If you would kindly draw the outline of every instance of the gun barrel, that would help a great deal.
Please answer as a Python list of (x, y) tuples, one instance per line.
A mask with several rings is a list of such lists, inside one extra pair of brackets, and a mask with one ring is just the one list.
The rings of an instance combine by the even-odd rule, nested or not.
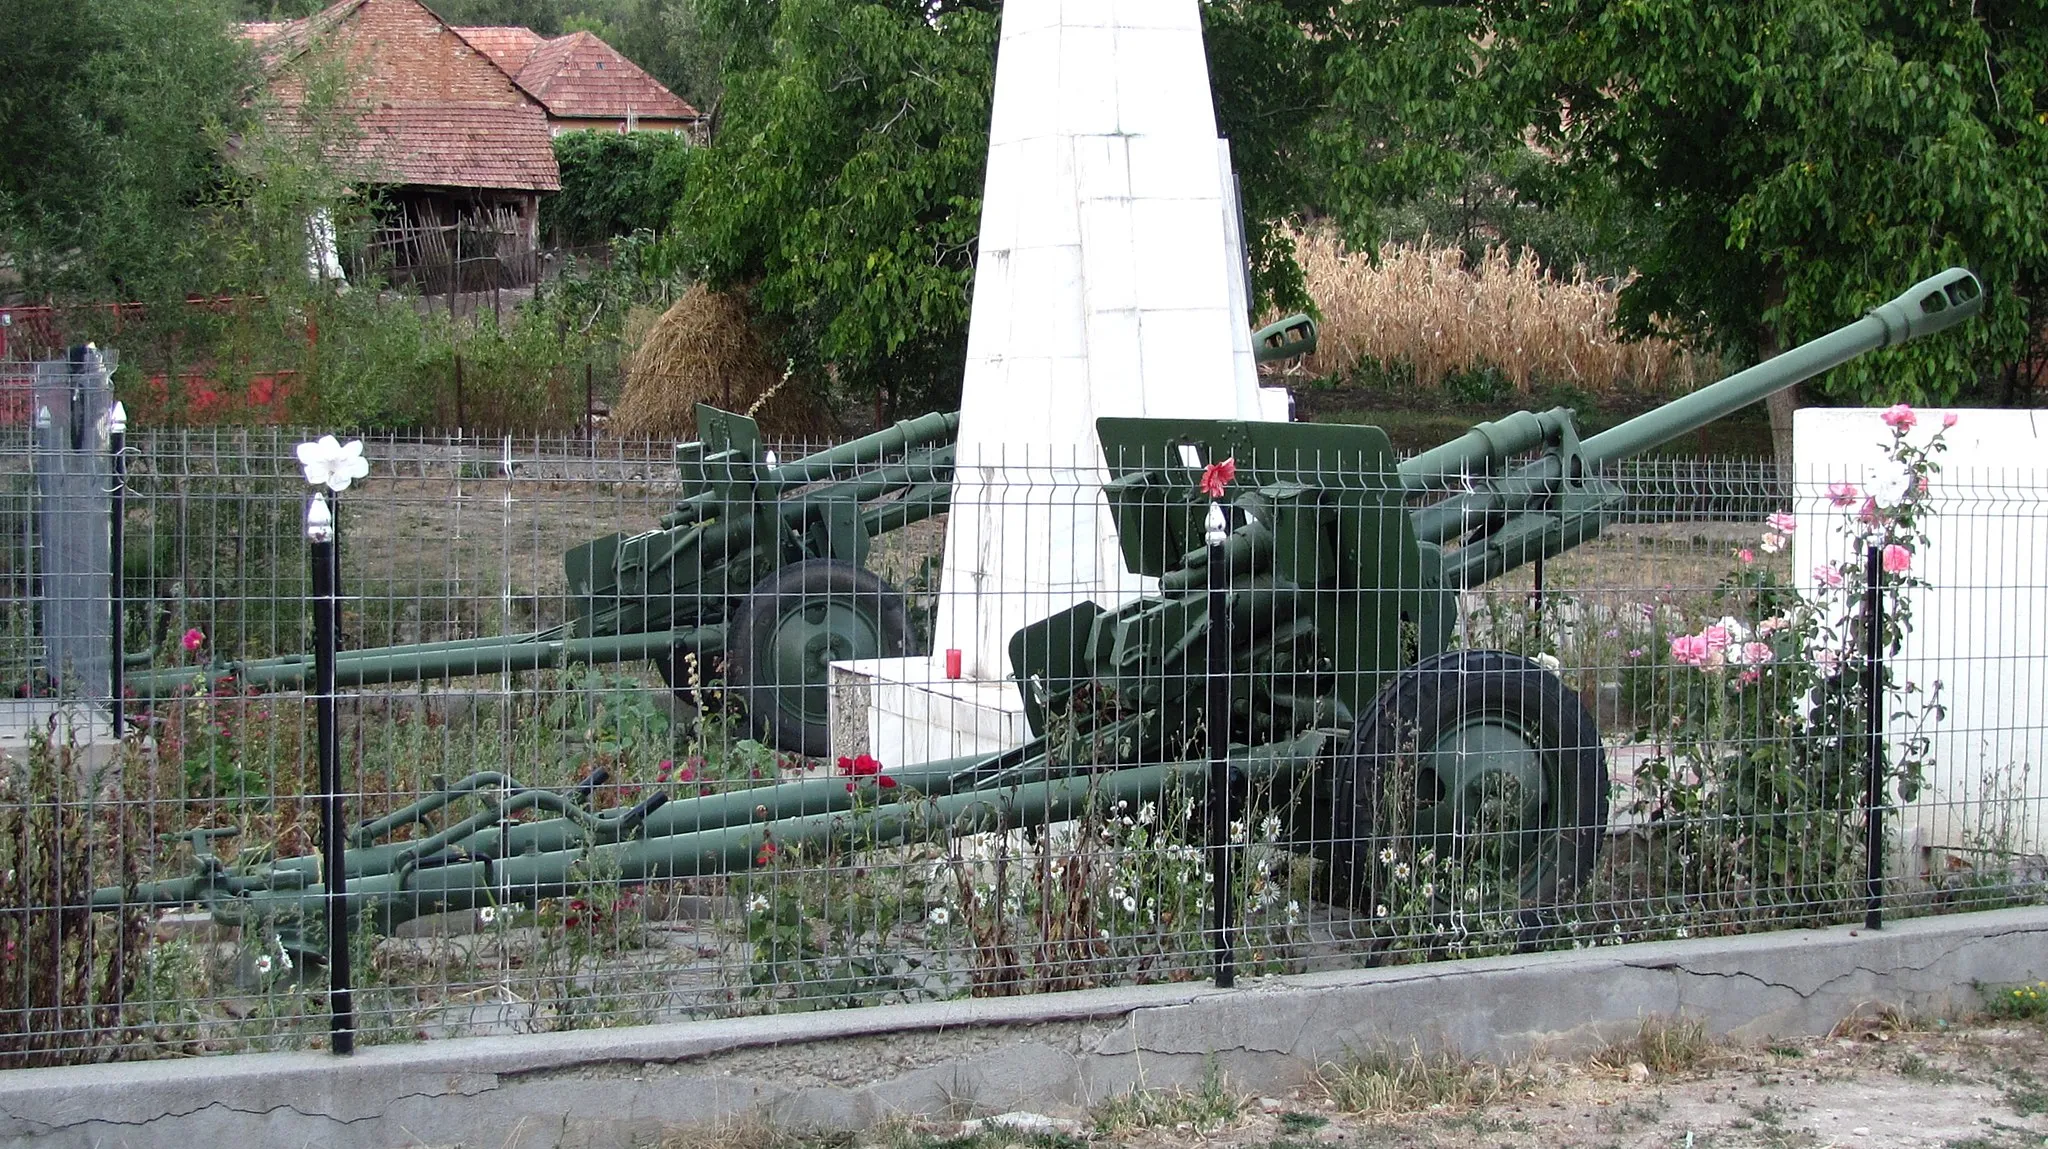
[[(1211, 768), (1206, 758), (1097, 772), (1052, 766), (1040, 753), (1018, 763), (1016, 753), (945, 760), (890, 774), (921, 795), (916, 799), (860, 808), (836, 777), (697, 798), (643, 803), (633, 811), (595, 816), (618, 830), (593, 839), (571, 819), (470, 831), (469, 824), (442, 835), (431, 847), (462, 846), (457, 855), (426, 859), (427, 845), (417, 841), (350, 851), (349, 912), (372, 910), (383, 929), (419, 914), (484, 906), (512, 891), (526, 897), (557, 896), (588, 881), (583, 865), (594, 858), (623, 881), (742, 872), (761, 863), (765, 842), (783, 849), (855, 840), (878, 844), (942, 839), (959, 833), (1044, 824), (1073, 816), (1090, 801), (1154, 800), (1173, 778), (1199, 783)], [(94, 891), (90, 904), (95, 909), (204, 902), (225, 918), (300, 911), (327, 896), (309, 857), (282, 860), (261, 873), (204, 875)], [(1284, 742), (1231, 748), (1230, 761), (1247, 779), (1270, 781), (1277, 793), (1286, 791), (1328, 752), (1328, 731), (1313, 731)], [(645, 813), (645, 822), (629, 826), (633, 813)]]
[(871, 434), (781, 465), (774, 476), (784, 484), (799, 485), (824, 480), (841, 471), (871, 464), (897, 452), (920, 446), (950, 443), (958, 432), (959, 412), (935, 412), (900, 422)]
[(1582, 449), (1589, 466), (1640, 454), (1870, 350), (1889, 347), (1941, 331), (1981, 312), (1985, 297), (1979, 280), (1967, 269), (1953, 268), (1918, 282), (1896, 298), (1872, 310), (1860, 320), (1584, 440)]
[[(716, 649), (724, 644), (721, 628), (691, 628), (588, 638), (568, 638), (559, 630), (498, 637), (339, 652), (334, 666), (338, 688), (553, 668), (576, 663), (595, 664), (636, 660), (667, 653), (676, 646)], [(140, 697), (163, 696), (180, 688), (232, 677), (240, 685), (274, 690), (303, 687), (312, 676), (313, 662), (311, 655), (287, 656), (131, 674), (127, 680)]]
[(1496, 421), (1483, 422), (1455, 440), (1430, 449), (1401, 463), (1397, 469), (1404, 488), (1412, 493), (1438, 490), (1465, 479), (1485, 476), (1505, 460), (1553, 442), (1571, 422), (1571, 411), (1562, 408), (1540, 413), (1516, 412)]

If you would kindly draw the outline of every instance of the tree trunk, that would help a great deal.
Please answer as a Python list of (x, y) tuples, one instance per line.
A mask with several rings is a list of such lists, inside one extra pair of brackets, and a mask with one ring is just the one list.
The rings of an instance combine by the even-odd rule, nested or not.
[(1796, 385), (1769, 395), (1765, 402), (1770, 424), (1774, 457), (1781, 480), (1788, 482), (1792, 481), (1794, 462), (1793, 424), (1795, 411), (1803, 405), (1800, 386)]
[[(1770, 425), (1774, 457), (1780, 480), (1788, 484), (1794, 479), (1794, 414), (1803, 403), (1802, 385), (1795, 385), (1775, 392), (1766, 397), (1765, 403)], [(1780, 354), (1785, 349), (1782, 324), (1762, 324), (1759, 332), (1758, 349), (1760, 362)], [(1782, 273), (1772, 272), (1767, 282), (1764, 301), (1766, 310), (1779, 308), (1785, 299)]]

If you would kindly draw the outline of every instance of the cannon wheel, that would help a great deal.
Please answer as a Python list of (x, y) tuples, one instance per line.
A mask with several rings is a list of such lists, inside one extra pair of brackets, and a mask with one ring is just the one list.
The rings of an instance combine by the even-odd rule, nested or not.
[[(1498, 651), (1454, 651), (1425, 660), (1394, 677), (1359, 720), (1336, 772), (1332, 857), (1335, 894), (1368, 914), (1392, 895), (1384, 855), (1412, 864), (1432, 850), (1439, 859), (1478, 859), (1512, 885), (1523, 915), (1568, 896), (1590, 877), (1607, 824), (1609, 796), (1606, 760), (1594, 720), (1560, 678), (1525, 657)], [(1449, 909), (1451, 892), (1446, 887), (1437, 908)]]
[(727, 684), (743, 701), (757, 736), (784, 750), (815, 757), (829, 753), (828, 698), (829, 662), (843, 660), (906, 655), (910, 630), (904, 597), (881, 578), (859, 566), (833, 559), (808, 559), (784, 566), (757, 584), (729, 621), (725, 662)]

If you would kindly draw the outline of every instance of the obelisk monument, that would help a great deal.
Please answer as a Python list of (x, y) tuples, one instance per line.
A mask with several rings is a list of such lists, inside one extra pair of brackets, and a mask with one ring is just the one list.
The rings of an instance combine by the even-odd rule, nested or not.
[[(1008, 0), (1003, 15), (956, 464), (931, 657), (850, 664), (853, 672), (875, 674), (866, 741), (890, 765), (997, 749), (1020, 740), (1023, 725), (1006, 646), (1018, 628), (1085, 600), (1113, 606), (1148, 589), (1124, 569), (1100, 487), (1106, 477), (1094, 428), (1098, 416), (1286, 418), (1286, 393), (1261, 391), (1251, 351), (1243, 246), (1227, 148), (1218, 137), (1196, 0)], [(945, 678), (945, 653), (960, 651), (961, 679)]]

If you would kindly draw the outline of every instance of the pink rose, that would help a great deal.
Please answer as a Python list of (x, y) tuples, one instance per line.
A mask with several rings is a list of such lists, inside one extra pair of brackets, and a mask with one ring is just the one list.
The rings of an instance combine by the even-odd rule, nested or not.
[(1957, 414), (1952, 411), (1944, 415), (1942, 426), (1944, 430), (1952, 428), (1956, 425), (1959, 420)]
[(1784, 512), (1778, 512), (1767, 516), (1766, 525), (1770, 531), (1782, 535), (1789, 535), (1794, 532), (1796, 521), (1792, 514)]
[(1759, 642), (1750, 642), (1743, 646), (1744, 662), (1751, 665), (1760, 665), (1772, 661), (1774, 655), (1772, 649), (1767, 643)]
[(1699, 636), (1709, 653), (1716, 653), (1726, 650), (1732, 642), (1732, 636), (1727, 628), (1715, 623), (1703, 629)]
[(1882, 570), (1890, 574), (1902, 574), (1909, 570), (1912, 559), (1912, 552), (1904, 546), (1891, 544), (1884, 547), (1881, 553)]
[(195, 653), (203, 646), (206, 640), (203, 632), (195, 627), (185, 632), (181, 639), (184, 650), (189, 653)]
[(1681, 664), (1698, 666), (1704, 664), (1710, 658), (1706, 638), (1698, 635), (1681, 635), (1671, 639), (1670, 650), (1673, 660)]
[(1917, 423), (1917, 416), (1909, 404), (1900, 403), (1887, 410), (1881, 417), (1882, 421), (1896, 431), (1902, 432), (1912, 429)]
[(1756, 560), (1756, 556), (1753, 550), (1749, 548), (1743, 548), (1737, 552), (1737, 557), (1740, 562), (1745, 565), (1753, 564)]
[(1814, 578), (1821, 586), (1829, 588), (1840, 588), (1844, 583), (1844, 577), (1840, 569), (1835, 564), (1829, 563), (1816, 566), (1813, 571)]
[(1858, 497), (1858, 491), (1854, 484), (1846, 482), (1835, 482), (1828, 485), (1828, 496), (1832, 505), (1839, 508), (1844, 508), (1854, 505)]

